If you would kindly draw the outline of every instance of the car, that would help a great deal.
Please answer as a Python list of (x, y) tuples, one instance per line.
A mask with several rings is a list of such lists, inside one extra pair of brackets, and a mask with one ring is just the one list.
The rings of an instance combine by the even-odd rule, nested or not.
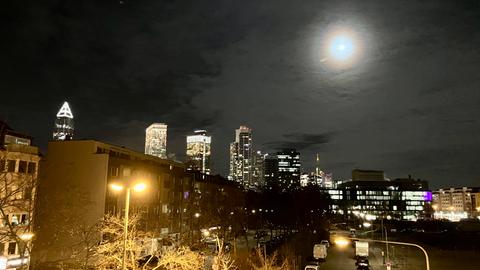
[(318, 262), (312, 261), (313, 262), (308, 262), (304, 269), (305, 270), (320, 270), (320, 264)]
[(321, 240), (320, 244), (324, 244), (328, 249), (330, 245), (330, 244), (328, 240)]
[[(368, 269), (369, 265), (369, 262), (367, 258), (365, 257), (358, 257), (356, 262), (355, 265), (356, 265), (358, 269)], [(359, 268), (361, 267), (368, 267), (366, 268)]]

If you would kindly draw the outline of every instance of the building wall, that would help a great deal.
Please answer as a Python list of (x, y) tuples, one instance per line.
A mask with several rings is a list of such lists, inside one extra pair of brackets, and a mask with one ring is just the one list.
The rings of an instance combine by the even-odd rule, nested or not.
[(112, 184), (127, 186), (141, 182), (147, 185), (146, 191), (137, 193), (132, 191), (130, 205), (130, 215), (138, 214), (141, 216), (139, 228), (150, 233), (154, 237), (174, 232), (181, 232), (183, 219), (183, 202), (188, 199), (188, 192), (193, 190), (193, 183), (186, 172), (183, 164), (136, 152), (128, 149), (90, 140), (49, 142), (47, 157), (42, 167), (42, 171), (40, 180), (37, 223), (36, 230), (39, 236), (35, 241), (33, 257), (35, 264), (43, 263), (68, 258), (72, 252), (78, 251), (70, 244), (78, 240), (78, 234), (71, 234), (78, 228), (91, 228), (104, 218), (105, 214), (124, 215), (125, 191), (117, 192), (110, 188)]
[[(0, 192), (2, 199), (0, 206), (5, 216), (2, 216), (2, 221), (0, 224), (0, 257), (4, 257), (11, 259), (18, 257), (24, 252), (19, 247), (20, 241), (8, 235), (13, 233), (20, 237), (28, 233), (32, 232), (33, 218), (33, 203), (35, 199), (37, 178), (38, 176), (38, 165), (40, 158), (38, 148), (33, 146), (8, 142), (10, 143), (0, 148)], [(29, 241), (25, 241), (27, 245), (30, 245)]]
[(381, 181), (385, 180), (384, 173), (383, 171), (373, 170), (364, 170), (356, 169), (352, 171), (352, 180), (355, 181)]
[(96, 143), (92, 141), (56, 141), (48, 143), (48, 157), (41, 163), (35, 227), (36, 237), (34, 244), (34, 249), (32, 255), (32, 264), (34, 265), (40, 262), (62, 260), (69, 257), (75, 249), (71, 244), (81, 240), (74, 231), (78, 229), (89, 229), (102, 220), (105, 211), (105, 199), (107, 184), (108, 154), (96, 154)]
[(477, 188), (464, 187), (460, 188), (439, 189), (433, 193), (433, 206), (435, 213), (435, 218), (444, 218), (452, 220), (457, 221), (462, 218), (473, 217), (478, 216), (477, 206), (478, 202), (476, 199), (476, 195), (479, 189)]

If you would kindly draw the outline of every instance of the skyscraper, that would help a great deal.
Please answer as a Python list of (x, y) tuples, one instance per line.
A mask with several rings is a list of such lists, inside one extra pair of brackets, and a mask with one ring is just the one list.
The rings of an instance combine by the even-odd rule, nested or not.
[(167, 144), (167, 125), (163, 123), (152, 123), (146, 130), (145, 150), (145, 154), (159, 157), (165, 159), (167, 158), (167, 152), (166, 148)]
[(53, 130), (53, 140), (70, 140), (73, 138), (74, 130), (74, 118), (69, 105), (68, 102), (65, 101), (60, 109), (57, 114)]
[(284, 150), (280, 152), (277, 152), (278, 168), (278, 186), (281, 191), (289, 191), (298, 188), (300, 185), (300, 172), (301, 168), (300, 157), (300, 153), (293, 149), (289, 150)]
[(240, 126), (235, 132), (235, 142), (230, 143), (230, 174), (229, 178), (242, 184), (245, 188), (249, 188), (253, 187), (252, 179), (253, 167), (252, 165), (253, 161), (252, 138), (252, 130), (245, 126)]
[(252, 168), (253, 166), (252, 175), (252, 182), (254, 186), (254, 187), (258, 188), (264, 186), (265, 182), (264, 181), (264, 164), (265, 154), (264, 154), (260, 151), (256, 151), (253, 155), (253, 163)]
[(278, 163), (277, 156), (275, 155), (270, 155), (266, 154), (264, 157), (264, 183), (267, 189), (277, 189), (278, 179)]
[(207, 136), (206, 131), (204, 130), (196, 130), (193, 135), (187, 136), (186, 140), (187, 144), (186, 152), (187, 160), (187, 170), (199, 171), (205, 174), (210, 174), (211, 172), (210, 166), (211, 146), (211, 136)]

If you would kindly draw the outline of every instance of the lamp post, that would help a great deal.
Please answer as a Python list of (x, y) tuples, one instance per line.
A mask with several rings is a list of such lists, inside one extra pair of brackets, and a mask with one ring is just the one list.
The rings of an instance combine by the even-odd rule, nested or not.
[[(127, 247), (128, 235), (129, 210), (130, 204), (130, 198), (132, 186), (129, 185), (125, 187), (117, 184), (113, 184), (112, 183), (111, 188), (116, 191), (120, 191), (124, 189), (125, 188), (125, 207), (124, 228), (123, 251), (122, 266), (122, 270), (126, 270)], [(133, 186), (133, 190), (137, 192), (140, 192), (146, 189), (146, 184), (142, 183), (138, 183), (134, 185)]]

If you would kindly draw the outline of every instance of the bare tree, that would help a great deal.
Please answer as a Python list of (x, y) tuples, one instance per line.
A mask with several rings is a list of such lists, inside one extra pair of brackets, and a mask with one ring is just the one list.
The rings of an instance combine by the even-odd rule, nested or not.
[(231, 255), (226, 253), (225, 250), (224, 245), (224, 241), (222, 240), (217, 236), (216, 239), (218, 247), (218, 254), (214, 257), (214, 261), (212, 267), (213, 270), (235, 270), (239, 268), (235, 265), (235, 261), (231, 256)]
[[(34, 203), (37, 181), (37, 172), (36, 170), (39, 158), (37, 154), (12, 151), (8, 149), (0, 149), (0, 241), (3, 245), (7, 244), (7, 248), (9, 255), (17, 255), (21, 258), (26, 258), (31, 252), (31, 242), (33, 235), (32, 231)], [(12, 250), (12, 243), (16, 243)]]
[(250, 262), (251, 267), (255, 270), (286, 270), (290, 269), (290, 267), (287, 259), (284, 259), (284, 260), (280, 262), (279, 260), (276, 252), (271, 256), (267, 256), (264, 252), (260, 251), (262, 250), (257, 248), (255, 258), (253, 258)]
[(152, 270), (162, 269), (173, 270), (198, 270), (203, 269), (204, 261), (203, 257), (199, 254), (190, 250), (188, 247), (181, 247), (176, 249), (170, 249), (163, 253), (159, 259), (158, 263)]
[[(96, 250), (96, 269), (120, 269), (123, 258), (124, 232), (124, 219), (117, 216), (111, 215), (107, 215), (101, 227), (101, 232), (103, 236), (103, 240)], [(138, 229), (138, 225), (140, 217), (137, 215), (129, 216), (127, 243), (126, 247), (127, 251), (127, 258), (126, 263), (128, 269), (139, 269), (139, 264), (138, 260), (141, 258), (142, 251), (148, 248), (148, 246), (145, 240), (149, 239), (148, 235)]]

